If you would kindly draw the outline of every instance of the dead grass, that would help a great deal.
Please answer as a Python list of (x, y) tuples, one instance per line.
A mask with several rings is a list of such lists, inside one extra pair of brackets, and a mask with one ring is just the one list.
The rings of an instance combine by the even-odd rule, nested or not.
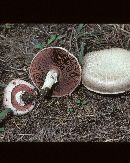
[[(25, 142), (31, 141), (38, 142), (70, 142), (74, 141), (111, 142), (116, 141), (114, 142), (130, 141), (130, 99), (129, 92), (116, 96), (103, 96), (89, 91), (81, 84), (73, 93), (71, 97), (53, 98), (36, 105), (35, 109), (26, 115), (22, 116), (9, 118), (4, 125), (6, 131), (0, 133), (0, 142), (16, 142), (20, 141)], [(10, 25), (0, 24), (0, 83), (8, 84), (12, 79), (19, 78), (31, 82), (28, 75), (28, 68), (32, 59), (39, 50), (36, 46), (38, 44), (46, 44), (51, 35), (58, 35), (59, 39), (46, 46), (61, 46), (67, 49), (79, 59), (80, 57), (81, 45), (84, 44), (84, 49), (83, 54), (94, 50), (98, 50), (106, 48), (117, 47), (124, 48), (130, 50), (130, 24), (84, 24), (79, 31), (79, 24), (14, 24)], [(1, 107), (2, 105), (2, 94), (3, 90), (1, 88)], [(76, 100), (81, 100), (79, 105)]]

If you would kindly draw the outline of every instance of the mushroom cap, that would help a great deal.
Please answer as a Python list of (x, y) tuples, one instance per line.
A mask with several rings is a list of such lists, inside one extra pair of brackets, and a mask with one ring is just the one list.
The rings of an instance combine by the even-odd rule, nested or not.
[(69, 53), (66, 49), (59, 47), (48, 47), (50, 48), (45, 48), (39, 52), (37, 54), (32, 61), (29, 69), (30, 77), (35, 86), (39, 89), (41, 88), (44, 82), (46, 76), (49, 71), (49, 70), (54, 69), (58, 70), (59, 74), (58, 78), (58, 82), (55, 85), (52, 90), (52, 97), (59, 97), (63, 96), (70, 95), (80, 83), (81, 79), (81, 68), (79, 63), (77, 59), (73, 54)]
[(122, 93), (129, 90), (130, 88), (130, 51), (124, 49), (118, 48), (110, 48), (112, 49), (108, 49), (97, 51), (91, 52), (85, 55), (83, 64), (82, 77), (82, 82), (87, 89), (98, 93), (105, 94), (115, 94)]
[(17, 79), (14, 80), (12, 80), (7, 86), (4, 91), (4, 95), (3, 104), (5, 108), (11, 108), (15, 116), (16, 115), (20, 115), (25, 114), (32, 110), (33, 109), (35, 105), (35, 101), (31, 102), (33, 103), (28, 104), (24, 104), (24, 103), (21, 98), (21, 95), (25, 92), (32, 93), (33, 95), (34, 91), (34, 88), (36, 88), (27, 82), (23, 80)]

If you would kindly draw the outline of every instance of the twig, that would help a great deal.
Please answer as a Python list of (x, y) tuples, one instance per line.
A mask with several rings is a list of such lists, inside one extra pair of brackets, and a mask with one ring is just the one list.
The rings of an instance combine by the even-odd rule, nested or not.
[(35, 134), (17, 134), (20, 136), (30, 136)]
[(100, 25), (98, 24), (96, 24), (101, 32), (101, 30), (102, 30)]
[(69, 50), (70, 52), (71, 48), (72, 45), (71, 45), (73, 33), (74, 33), (74, 29), (73, 27), (71, 34), (69, 41), (70, 45)]
[(130, 35), (130, 32), (127, 31), (122, 28), (120, 28), (122, 31)]
[(79, 52), (79, 48), (78, 47), (76, 34), (76, 30), (74, 30), (74, 38), (76, 39), (75, 43), (78, 54)]
[(23, 138), (24, 136), (25, 135), (22, 136), (18, 139), (17, 139), (16, 143), (17, 142)]
[(0, 58), (0, 61), (5, 62), (6, 62), (6, 61)]
[(20, 130), (20, 129), (16, 123), (14, 120), (14, 122), (15, 124), (18, 129)]
[(120, 139), (109, 139), (105, 140), (105, 142), (107, 142), (118, 141)]
[(0, 36), (2, 38), (7, 39), (5, 36), (1, 35)]
[(11, 66), (9, 66), (10, 68), (16, 70), (20, 71), (24, 71), (22, 67), (22, 69), (15, 68)]

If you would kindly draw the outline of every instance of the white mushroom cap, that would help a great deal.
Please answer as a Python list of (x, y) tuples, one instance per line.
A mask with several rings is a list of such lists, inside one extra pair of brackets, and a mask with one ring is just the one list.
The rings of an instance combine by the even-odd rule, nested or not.
[(7, 86), (4, 91), (4, 95), (3, 104), (5, 108), (11, 108), (15, 116), (16, 115), (22, 115), (27, 113), (33, 109), (35, 104), (35, 101), (34, 101), (30, 104), (24, 104), (24, 102), (23, 102), (21, 97), (23, 93), (28, 92), (33, 93), (33, 91), (35, 87), (27, 82), (23, 80), (17, 79), (13, 80), (7, 85)]
[(91, 52), (85, 55), (84, 60), (82, 74), (82, 82), (87, 89), (98, 93), (105, 94), (115, 94), (122, 93), (130, 89), (130, 51), (124, 49), (118, 48), (110, 48), (112, 49), (108, 49), (97, 51)]

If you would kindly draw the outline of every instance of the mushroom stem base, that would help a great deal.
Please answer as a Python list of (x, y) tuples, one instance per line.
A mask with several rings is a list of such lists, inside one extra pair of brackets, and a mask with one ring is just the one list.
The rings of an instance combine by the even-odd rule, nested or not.
[(26, 104), (28, 104), (32, 103), (33, 100), (34, 102), (35, 97), (36, 99), (35, 95), (30, 94), (27, 92), (26, 92), (22, 95), (21, 99), (22, 97), (22, 101)]
[(45, 89), (41, 89), (40, 93), (41, 97), (45, 97), (49, 96), (49, 92), (52, 90), (50, 88), (46, 87)]

